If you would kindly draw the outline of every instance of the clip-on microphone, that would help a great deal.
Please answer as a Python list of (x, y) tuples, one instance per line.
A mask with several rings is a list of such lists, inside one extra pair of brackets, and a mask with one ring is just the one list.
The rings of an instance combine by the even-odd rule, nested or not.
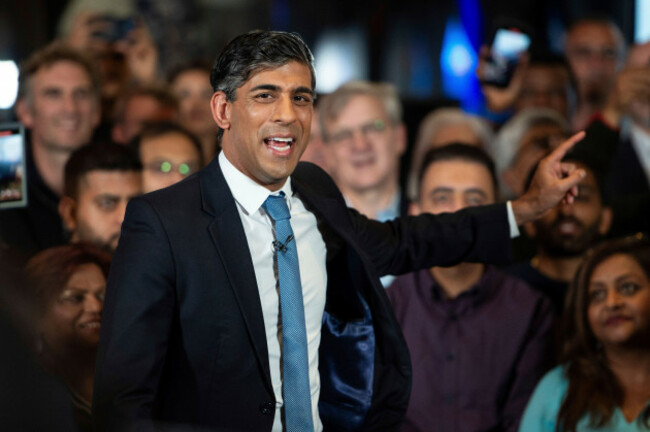
[(287, 246), (292, 239), (293, 241), (294, 235), (292, 234), (290, 235), (289, 235), (284, 243), (280, 242), (281, 241), (274, 240), (272, 243), (275, 252), (279, 251), (278, 250), (284, 253), (287, 249)]

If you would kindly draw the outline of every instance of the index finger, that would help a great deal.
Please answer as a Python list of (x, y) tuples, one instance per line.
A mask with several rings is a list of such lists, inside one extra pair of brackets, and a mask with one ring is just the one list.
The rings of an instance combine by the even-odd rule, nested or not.
[(585, 131), (580, 131), (572, 136), (557, 147), (548, 157), (550, 161), (554, 161), (558, 162), (562, 160), (566, 154), (575, 144), (583, 139), (586, 135)]

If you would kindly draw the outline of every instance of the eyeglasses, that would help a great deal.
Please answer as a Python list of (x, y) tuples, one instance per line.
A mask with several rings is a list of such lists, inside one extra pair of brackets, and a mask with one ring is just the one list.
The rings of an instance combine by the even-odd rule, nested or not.
[(365, 137), (371, 136), (382, 132), (387, 128), (387, 123), (381, 119), (376, 119), (372, 121), (361, 125), (355, 128), (343, 129), (336, 132), (329, 137), (329, 141), (335, 143), (347, 143), (353, 140), (355, 130), (357, 130)]
[(157, 174), (169, 174), (177, 171), (180, 175), (185, 176), (189, 175), (197, 171), (197, 166), (192, 163), (186, 163), (174, 164), (168, 161), (153, 161), (145, 166), (146, 169)]
[(619, 60), (620, 54), (616, 48), (610, 47), (599, 48), (581, 47), (576, 47), (569, 51), (570, 56), (580, 61), (588, 61), (594, 59), (605, 61), (614, 61)]

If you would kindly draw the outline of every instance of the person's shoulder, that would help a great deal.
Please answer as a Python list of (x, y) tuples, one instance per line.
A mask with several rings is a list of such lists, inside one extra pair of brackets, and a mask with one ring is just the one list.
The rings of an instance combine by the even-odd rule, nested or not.
[(196, 213), (188, 210), (201, 208), (201, 195), (199, 185), (199, 176), (195, 174), (171, 186), (141, 195), (130, 200), (126, 210), (125, 221), (138, 215), (141, 217), (153, 213), (162, 220), (176, 220), (191, 217)]
[(317, 165), (310, 162), (299, 162), (291, 176), (293, 182), (298, 185), (303, 190), (327, 195), (333, 197), (343, 199), (340, 191), (332, 178), (327, 172)]
[(199, 174), (197, 173), (179, 182), (165, 188), (143, 194), (139, 198), (148, 202), (157, 208), (164, 208), (168, 207), (173, 208), (187, 203), (200, 195), (199, 186)]
[(552, 394), (565, 393), (568, 383), (566, 376), (566, 365), (559, 365), (546, 373), (539, 383), (538, 386), (543, 392)]
[(530, 401), (536, 400), (537, 403), (546, 405), (551, 408), (557, 408), (559, 411), (559, 407), (565, 396), (568, 388), (568, 381), (566, 377), (566, 365), (559, 365), (546, 373), (539, 382)]
[(532, 432), (543, 431), (554, 432), (556, 428), (557, 419), (561, 404), (566, 394), (567, 388), (567, 381), (565, 377), (565, 366), (560, 365), (549, 371), (540, 381), (535, 389), (522, 418), (519, 429), (520, 432)]
[(521, 278), (503, 270), (498, 269), (490, 265), (489, 269), (490, 275), (489, 282), (498, 286), (499, 295), (511, 299), (516, 303), (522, 305), (534, 305), (540, 302), (545, 302), (546, 298), (534, 288), (530, 286), (528, 282)]
[(416, 275), (417, 272), (413, 272), (402, 275), (397, 276), (390, 285), (386, 288), (386, 292), (389, 297), (393, 297), (397, 298), (409, 293), (416, 284), (417, 284)]

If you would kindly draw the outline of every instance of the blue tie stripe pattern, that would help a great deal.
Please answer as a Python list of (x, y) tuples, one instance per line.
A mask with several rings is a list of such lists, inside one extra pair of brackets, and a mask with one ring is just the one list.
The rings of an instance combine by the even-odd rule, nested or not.
[(307, 343), (302, 292), (297, 249), (290, 222), (290, 213), (283, 193), (279, 196), (268, 196), (262, 206), (275, 225), (275, 238), (274, 247), (278, 270), (280, 290), (280, 302), (282, 326), (282, 346), (283, 392), (285, 419), (285, 431), (290, 432), (305, 432), (314, 430), (311, 408)]

